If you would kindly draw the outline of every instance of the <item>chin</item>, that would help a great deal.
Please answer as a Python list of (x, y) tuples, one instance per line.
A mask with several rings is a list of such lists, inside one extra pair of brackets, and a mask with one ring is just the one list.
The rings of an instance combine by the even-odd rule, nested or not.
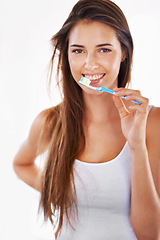
[(94, 90), (92, 89), (86, 89), (84, 90), (85, 89), (82, 90), (84, 94), (90, 94), (88, 95), (98, 96), (102, 94), (103, 94), (103, 92)]

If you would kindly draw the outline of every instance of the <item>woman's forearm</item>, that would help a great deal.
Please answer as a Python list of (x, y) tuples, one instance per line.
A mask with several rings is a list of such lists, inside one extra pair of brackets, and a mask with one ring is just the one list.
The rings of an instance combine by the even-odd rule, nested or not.
[(160, 229), (160, 199), (156, 190), (151, 170), (149, 161), (147, 148), (143, 147), (133, 151), (131, 151), (132, 159), (132, 181), (131, 204), (131, 219), (134, 230), (144, 237), (146, 240), (151, 239), (158, 240), (157, 236), (158, 236)]
[(15, 164), (13, 165), (15, 172), (20, 179), (25, 182), (25, 183), (38, 191), (40, 190), (40, 171), (41, 171), (39, 167), (35, 164), (25, 165), (21, 165)]

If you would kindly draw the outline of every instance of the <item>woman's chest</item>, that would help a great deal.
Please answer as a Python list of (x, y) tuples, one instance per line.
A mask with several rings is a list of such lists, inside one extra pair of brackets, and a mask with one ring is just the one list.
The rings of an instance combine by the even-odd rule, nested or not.
[(125, 144), (126, 140), (123, 135), (120, 127), (116, 126), (115, 127), (111, 125), (109, 126), (98, 126), (92, 125), (87, 129), (85, 139), (85, 146), (84, 150), (78, 158), (80, 160), (86, 162), (92, 162), (94, 163), (105, 162), (109, 161), (113, 159), (120, 153), (123, 148)]
[(104, 209), (106, 208), (116, 210), (117, 212), (124, 211), (124, 209), (127, 205), (129, 208), (130, 200), (131, 176), (131, 157), (129, 152), (129, 148), (126, 143), (125, 146), (120, 154), (114, 159), (112, 161), (100, 163), (94, 163), (82, 162), (78, 160), (75, 161), (74, 170), (75, 168), (75, 183), (77, 196), (79, 204), (83, 207), (87, 205), (90, 207), (98, 208), (101, 207)]

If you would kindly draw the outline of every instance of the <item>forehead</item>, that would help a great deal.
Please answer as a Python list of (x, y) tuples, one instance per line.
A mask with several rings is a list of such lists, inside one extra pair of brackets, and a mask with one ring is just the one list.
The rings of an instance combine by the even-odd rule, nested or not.
[(96, 44), (104, 42), (111, 42), (113, 43), (118, 41), (117, 36), (115, 30), (111, 27), (103, 23), (97, 22), (84, 22), (84, 21), (76, 24), (72, 29), (69, 35), (69, 43), (81, 43), (85, 44), (85, 41), (87, 44), (89, 40), (90, 43), (96, 43)]

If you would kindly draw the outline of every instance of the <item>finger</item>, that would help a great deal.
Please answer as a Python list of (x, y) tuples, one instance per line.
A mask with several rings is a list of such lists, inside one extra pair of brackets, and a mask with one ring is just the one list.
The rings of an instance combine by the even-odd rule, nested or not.
[(142, 104), (140, 105), (136, 104), (129, 106), (129, 109), (133, 111), (133, 110), (143, 114), (147, 114), (148, 112), (148, 107), (149, 103), (146, 105)]
[(129, 95), (133, 94), (139, 96), (141, 96), (141, 92), (138, 90), (129, 89), (125, 88), (114, 88), (113, 91), (114, 91), (116, 96), (122, 96), (120, 97)]
[(121, 119), (122, 118), (126, 118), (124, 117), (128, 116), (129, 112), (125, 106), (125, 104), (124, 104), (122, 99), (119, 97), (113, 96), (113, 99), (119, 113)]
[(138, 101), (135, 103), (141, 103), (141, 104), (138, 105), (140, 105), (143, 103), (144, 104), (148, 105), (148, 99), (142, 96), (140, 91), (139, 90), (135, 90), (122, 88), (116, 88), (115, 91), (115, 96), (118, 96), (123, 98), (127, 100), (130, 100), (134, 102), (134, 101)]
[(129, 95), (128, 94), (125, 98), (125, 100), (135, 101), (133, 100), (135, 100), (141, 103), (142, 104), (148, 105), (149, 100), (147, 98), (133, 94)]

